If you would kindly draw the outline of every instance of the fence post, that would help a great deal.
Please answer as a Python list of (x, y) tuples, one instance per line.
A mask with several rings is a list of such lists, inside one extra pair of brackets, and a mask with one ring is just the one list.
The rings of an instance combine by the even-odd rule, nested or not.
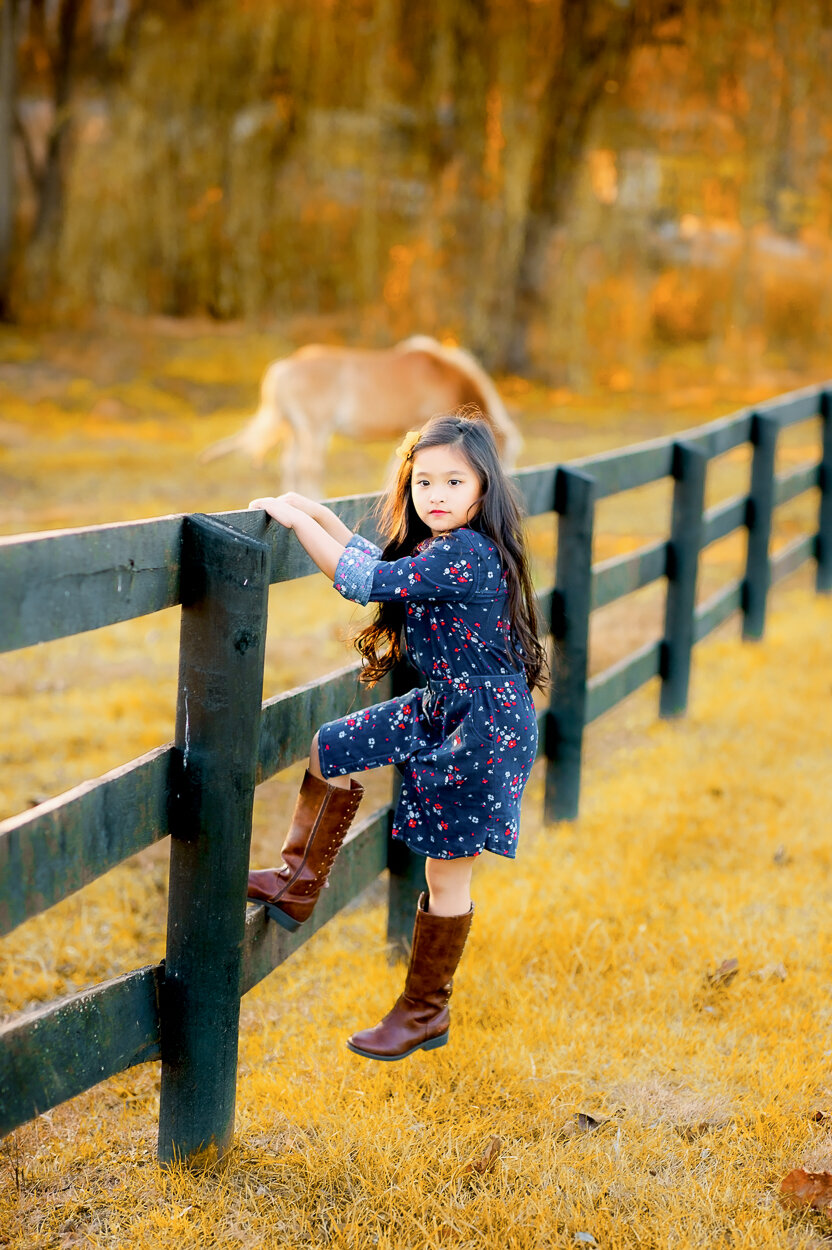
[(821, 493), (818, 530), (816, 541), (816, 557), (817, 561), (816, 588), (818, 592), (832, 592), (832, 392), (823, 391), (820, 398), (820, 410), (823, 421), (823, 433), (822, 454), (820, 466), (820, 489)]
[(182, 614), (175, 759), (179, 762), (171, 782), (171, 853), (167, 945), (161, 1003), (162, 1076), (158, 1155), (164, 1163), (179, 1157), (206, 1163), (224, 1154), (233, 1136), (240, 995), (240, 976), (251, 824), (261, 709), (269, 566), (269, 546), (216, 519), (193, 515), (182, 522)]
[(559, 467), (555, 485), (555, 510), (559, 514), (556, 586), (553, 594), (551, 627), (556, 649), (550, 707), (545, 723), (545, 754), (547, 760), (544, 811), (547, 820), (572, 819), (578, 815), (583, 730), (585, 721), (589, 623), (591, 596), (595, 479), (580, 470)]
[[(401, 789), (401, 777), (396, 769), (394, 773), (392, 801), (388, 827), (388, 867), (389, 871), (387, 937), (392, 961), (409, 957), (412, 935), (419, 895), (426, 889), (425, 868), (425, 857), (412, 852), (405, 843), (391, 836), (393, 817)], [(410, 665), (401, 662), (393, 672), (392, 691), (394, 697), (405, 693), (418, 683), (418, 676)]]
[(747, 560), (742, 592), (743, 628), (742, 635), (744, 639), (760, 639), (764, 632), (767, 598), (771, 580), (771, 568), (769, 550), (774, 497), (774, 477), (776, 448), (779, 424), (775, 415), (758, 413), (753, 415), (751, 437), (753, 452), (750, 493), (746, 509), (746, 525), (748, 532)]
[(682, 714), (687, 707), (691, 657), (694, 635), (696, 585), (702, 536), (704, 496), (708, 453), (697, 445), (686, 441), (680, 441), (674, 444), (672, 473), (675, 481), (673, 501), (671, 530), (667, 561), (667, 592), (664, 637), (661, 647), (660, 675), (662, 680), (659, 713), (663, 718)]

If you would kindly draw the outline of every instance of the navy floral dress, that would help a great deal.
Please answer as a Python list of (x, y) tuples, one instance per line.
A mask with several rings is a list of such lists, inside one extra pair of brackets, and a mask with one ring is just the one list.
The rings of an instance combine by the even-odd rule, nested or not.
[(508, 647), (509, 626), (506, 580), (496, 548), (484, 535), (466, 526), (420, 544), (412, 556), (385, 562), (378, 547), (354, 534), (337, 565), (333, 585), (345, 598), (361, 603), (403, 600), (406, 604), (405, 638), (408, 660), (425, 677), (425, 687), (325, 724), (318, 733), (322, 774), (327, 777), (393, 764), (399, 768), (403, 782), (393, 824), (393, 836), (404, 840), (413, 851), (434, 858), (470, 857), (487, 850), (512, 858), (516, 851), (522, 794), (537, 752), (537, 721), (524, 670), (515, 668)]

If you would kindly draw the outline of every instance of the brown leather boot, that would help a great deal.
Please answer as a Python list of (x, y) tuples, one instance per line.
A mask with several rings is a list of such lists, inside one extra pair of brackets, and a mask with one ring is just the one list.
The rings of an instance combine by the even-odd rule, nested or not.
[(282, 868), (251, 871), (248, 877), (248, 900), (265, 904), (268, 915), (288, 931), (295, 931), (311, 914), (364, 793), (363, 787), (352, 779), (350, 789), (333, 786), (306, 770), (291, 825), (281, 852), (284, 862)]
[(405, 1058), (419, 1049), (429, 1050), (446, 1045), (449, 1035), (449, 1001), (452, 989), (452, 978), (461, 957), (471, 924), (474, 906), (464, 915), (444, 917), (431, 914), (424, 908), (427, 896), (424, 892), (419, 899), (409, 966), (403, 992), (392, 1009), (377, 1026), (354, 1034), (346, 1044), (356, 1054), (376, 1060), (393, 1061)]

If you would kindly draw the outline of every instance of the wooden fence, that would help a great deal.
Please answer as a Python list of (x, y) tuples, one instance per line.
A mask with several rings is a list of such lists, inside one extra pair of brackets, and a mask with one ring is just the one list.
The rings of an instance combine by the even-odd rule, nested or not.
[[(312, 919), (294, 935), (267, 921), (262, 907), (244, 905), (255, 785), (305, 756), (315, 728), (354, 705), (357, 664), (261, 703), (268, 585), (309, 575), (315, 569), (292, 535), (267, 521), (262, 511), (210, 516), (182, 516), (0, 540), (0, 652), (27, 647), (182, 604), (176, 740), (0, 825), (0, 935), (45, 910), (152, 843), (172, 838), (166, 959), (7, 1020), (0, 1027), (0, 1134), (137, 1063), (162, 1059), (159, 1159), (214, 1157), (228, 1148), (233, 1130), (240, 998), (386, 869), (390, 868), (389, 937), (396, 942), (408, 936), (425, 861), (390, 840), (391, 805), (373, 812), (351, 831)], [(546, 758), (546, 818), (572, 818), (578, 811), (583, 727), (655, 676), (661, 677), (660, 715), (679, 715), (686, 706), (692, 646), (738, 609), (744, 615), (744, 637), (762, 636), (769, 585), (814, 556), (819, 591), (832, 590), (832, 389), (813, 386), (693, 431), (578, 461), (523, 470), (515, 475), (530, 515), (558, 514), (556, 583), (539, 598), (560, 652), (559, 675), (548, 707), (539, 712), (541, 750)], [(593, 567), (591, 552), (595, 501), (669, 477), (675, 482), (669, 538)], [(667, 585), (664, 635), (590, 680), (587, 675), (589, 613), (663, 577)], [(699, 551), (743, 527), (748, 535), (745, 575), (697, 606), (696, 586)], [(707, 461), (749, 442), (753, 449), (750, 491), (706, 511), (703, 505)], [(770, 556), (771, 517), (776, 506), (819, 486), (819, 528)], [(775, 450), (781, 428), (822, 416), (821, 460), (775, 476)], [(336, 500), (335, 510), (350, 527), (367, 514), (373, 495)], [(390, 696), (390, 680), (358, 696), (364, 705)]]

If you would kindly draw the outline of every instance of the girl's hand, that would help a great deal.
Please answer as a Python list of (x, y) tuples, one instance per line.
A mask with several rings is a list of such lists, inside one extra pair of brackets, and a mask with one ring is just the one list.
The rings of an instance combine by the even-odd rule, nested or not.
[(294, 491), (289, 491), (278, 497), (294, 507), (314, 517), (321, 508), (320, 503)]
[(266, 497), (253, 500), (248, 505), (249, 509), (263, 509), (274, 519), (286, 528), (293, 529), (300, 510), (294, 507), (289, 501), (286, 495), (277, 497)]

